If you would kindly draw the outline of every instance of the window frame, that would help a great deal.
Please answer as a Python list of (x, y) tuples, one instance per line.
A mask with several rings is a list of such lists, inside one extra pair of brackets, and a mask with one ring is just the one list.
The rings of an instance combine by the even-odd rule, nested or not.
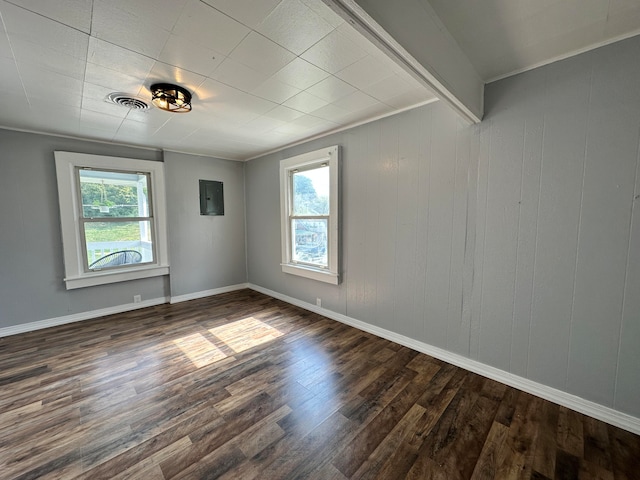
[[(337, 285), (340, 281), (339, 262), (339, 227), (340, 223), (339, 214), (340, 210), (339, 185), (340, 151), (339, 146), (335, 145), (281, 160), (280, 165), (281, 240), (281, 267), (283, 272)], [(306, 215), (293, 215), (293, 172), (309, 170), (324, 163), (328, 164), (330, 185), (329, 196), (329, 214), (316, 217), (327, 218), (327, 268), (293, 260), (293, 239), (292, 224), (294, 219), (310, 217)]]
[[(162, 162), (70, 152), (54, 151), (56, 168), (65, 272), (64, 280), (67, 290), (169, 274), (168, 245), (166, 227), (166, 215), (164, 166)], [(101, 171), (114, 171), (146, 174), (148, 179), (152, 241), (155, 255), (154, 262), (149, 262), (104, 269), (89, 270), (86, 255), (86, 247), (82, 229), (83, 219), (79, 174), (81, 169), (91, 169)], [(135, 217), (129, 221), (136, 221)]]

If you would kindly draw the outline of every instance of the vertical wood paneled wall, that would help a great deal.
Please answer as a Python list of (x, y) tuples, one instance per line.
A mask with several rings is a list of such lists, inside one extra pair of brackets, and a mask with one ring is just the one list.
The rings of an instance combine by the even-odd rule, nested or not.
[[(634, 38), (486, 86), (486, 119), (478, 126), (467, 126), (442, 104), (433, 104), (252, 161), (246, 167), (249, 282), (314, 304), (318, 296), (326, 308), (636, 416), (640, 416), (640, 244), (640, 189), (638, 151), (640, 132), (640, 39)], [(343, 147), (342, 208), (342, 284), (335, 287), (283, 274), (280, 269), (278, 160), (334, 143)]]

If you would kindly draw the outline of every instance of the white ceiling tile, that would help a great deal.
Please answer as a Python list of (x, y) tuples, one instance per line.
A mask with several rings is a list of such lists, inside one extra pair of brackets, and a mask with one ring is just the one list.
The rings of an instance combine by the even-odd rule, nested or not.
[(247, 27), (208, 5), (197, 0), (190, 0), (172, 31), (174, 34), (186, 37), (195, 41), (206, 47), (220, 52), (227, 56), (250, 31)]
[(379, 81), (363, 88), (363, 91), (369, 95), (383, 102), (387, 99), (412, 90), (412, 86), (400, 77), (394, 74), (394, 75), (386, 77)]
[(242, 92), (236, 88), (230, 86), (210, 78), (207, 78), (199, 87), (196, 92), (198, 99), (202, 102), (212, 103), (210, 102), (230, 101)]
[(305, 136), (304, 135), (308, 128), (303, 126), (297, 125), (291, 123), (287, 123), (271, 131), (274, 133), (289, 135), (294, 138), (299, 135)]
[(206, 3), (217, 9), (241, 23), (253, 29), (267, 17), (275, 7), (279, 4), (281, 0), (261, 0), (257, 1), (253, 0), (202, 0)]
[(334, 74), (343, 80), (359, 89), (362, 89), (394, 73), (387, 63), (382, 62), (373, 56), (368, 55)]
[[(93, 128), (80, 122), (74, 134), (75, 136), (79, 136), (85, 139), (101, 141), (113, 141), (114, 134), (109, 130)], [(134, 142), (126, 142), (132, 144)]]
[(325, 120), (315, 116), (309, 115), (304, 115), (290, 122), (290, 124), (300, 126), (305, 128), (309, 128), (317, 126), (326, 122)]
[(302, 58), (330, 73), (335, 73), (354, 63), (367, 55), (367, 53), (359, 47), (354, 44), (336, 29), (301, 55)]
[(228, 57), (266, 75), (272, 75), (296, 58), (294, 54), (263, 36), (255, 32), (250, 32), (233, 51)]
[(261, 151), (245, 155), (245, 159), (255, 157), (259, 154), (263, 154), (267, 151), (283, 146), (286, 138), (286, 142), (290, 144), (289, 136), (285, 134), (277, 133), (273, 130), (265, 133), (254, 133), (254, 137), (256, 141), (260, 141), (262, 147)]
[(164, 125), (154, 132), (153, 137), (159, 140), (164, 145), (170, 145), (184, 139), (198, 130), (191, 125), (187, 125), (181, 122), (181, 114), (169, 114), (173, 116)]
[(39, 46), (27, 41), (19, 39), (15, 39), (12, 43), (12, 47), (15, 54), (16, 61), (20, 63), (29, 63), (36, 67), (42, 68), (81, 80), (84, 78), (86, 63), (85, 59), (72, 56)]
[(92, 84), (101, 86), (112, 90), (112, 92), (122, 92), (136, 95), (142, 86), (140, 82), (140, 77), (129, 76), (122, 71), (109, 69), (100, 65), (88, 63), (86, 68), (85, 81)]
[(7, 93), (0, 92), (0, 105), (12, 105), (12, 109), (6, 108), (0, 109), (0, 126), (4, 127), (29, 129), (32, 119), (32, 114), (30, 110), (30, 106), (27, 101), (25, 95), (17, 96)]
[(130, 14), (143, 19), (147, 22), (154, 24), (168, 31), (172, 30), (189, 0), (108, 0), (111, 4), (113, 8)]
[(306, 90), (307, 92), (324, 100), (330, 103), (334, 102), (356, 91), (354, 87), (334, 76), (330, 76)]
[(61, 24), (55, 21), (3, 1), (2, 8), (2, 18), (6, 31), (11, 42), (14, 40), (30, 42), (36, 48), (42, 48), (54, 54), (59, 53), (85, 59), (86, 55), (89, 36), (85, 33)]
[(328, 6), (321, 1), (315, 0), (301, 0), (303, 4), (304, 4), (312, 10), (319, 16), (324, 20), (335, 28), (345, 23), (345, 20), (343, 19)]
[(147, 110), (141, 110), (129, 109), (126, 118), (126, 123), (130, 124), (134, 122), (142, 125), (136, 125), (137, 127), (142, 128), (146, 131), (150, 130), (154, 131), (169, 120), (171, 114), (155, 107), (151, 104), (151, 108)]
[(126, 73), (127, 75), (142, 78), (146, 77), (154, 65), (155, 61), (147, 56), (130, 50), (94, 37), (90, 37), (87, 61), (93, 64), (99, 65), (108, 69)]
[(373, 56), (380, 55), (387, 57), (376, 45), (372, 43), (357, 30), (348, 22), (345, 22), (337, 28), (337, 32), (341, 34), (345, 38), (355, 46), (358, 47), (367, 53)]
[(147, 77), (144, 83), (144, 88), (139, 91), (138, 94), (144, 96), (148, 95), (150, 99), (151, 94), (149, 88), (153, 83), (171, 83), (176, 84), (185, 88), (193, 95), (204, 81), (207, 78), (202, 75), (161, 62), (156, 62)]
[[(62, 25), (76, 21), (65, 18), (65, 7), (81, 0), (60, 0), (61, 11), (35, 0), (15, 0), (40, 12), (35, 13), (0, 0), (0, 9), (5, 23), (0, 22), (0, 85), (24, 108), (10, 117), (0, 110), (0, 124), (11, 126), (161, 148), (169, 148), (230, 158), (246, 158), (336, 128), (338, 124), (362, 119), (364, 114), (392, 108), (376, 102), (354, 89), (348, 80), (350, 70), (343, 67), (340, 79), (286, 49), (301, 50), (324, 37), (336, 27), (341, 35), (332, 34), (320, 47), (328, 45), (342, 50), (323, 64), (328, 70), (358, 60), (359, 51), (367, 50), (358, 37), (355, 49), (345, 46), (354, 33), (344, 29), (346, 24), (319, 0), (205, 0), (93, 0), (92, 38), (78, 28)], [(177, 83), (193, 93), (193, 112), (183, 115), (170, 114), (153, 107), (148, 110), (134, 110), (106, 102), (104, 97), (113, 92), (127, 93), (150, 103), (149, 85), (158, 82)], [(260, 28), (271, 31), (279, 40), (275, 42), (246, 27), (263, 22)], [(371, 57), (384, 64), (386, 57), (372, 52)], [(414, 98), (397, 96), (394, 101), (402, 104)], [(274, 15), (276, 5), (285, 16), (277, 20)], [(360, 75), (376, 75), (375, 69), (364, 69)], [(321, 55), (313, 58), (320, 63), (326, 60)]]
[(18, 68), (21, 73), (25, 90), (31, 104), (36, 105), (35, 100), (53, 102), (60, 104), (76, 107), (80, 107), (82, 96), (82, 82), (76, 79), (57, 73), (35, 67), (29, 64), (19, 64)]
[(280, 70), (272, 77), (273, 79), (293, 86), (303, 90), (311, 86), (328, 77), (330, 74), (319, 68), (300, 58), (297, 58), (291, 62)]
[(362, 109), (353, 112), (349, 115), (341, 119), (346, 124), (360, 123), (369, 119), (375, 118), (392, 113), (394, 108), (380, 102), (377, 102)]
[(119, 9), (108, 0), (94, 0), (94, 8), (92, 26), (92, 35), (113, 44), (156, 59), (162, 50), (170, 35), (169, 31), (140, 17)]
[(73, 108), (80, 109), (82, 102), (82, 96), (74, 93), (61, 91), (43, 90), (27, 87), (29, 104), (34, 108), (38, 108), (44, 104), (55, 105)]
[[(615, 11), (613, 2), (611, 6), (611, 13), (606, 22), (603, 34), (606, 38), (614, 38), (619, 35), (619, 32), (627, 32), (636, 31), (640, 23), (640, 4), (635, 0), (616, 0), (615, 3), (620, 5), (616, 5)], [(629, 1), (633, 5), (628, 5)]]
[(87, 33), (90, 32), (91, 22), (92, 0), (58, 0), (54, 2), (50, 1), (34, 0), (11, 0), (12, 3), (43, 16)]
[(273, 118), (285, 122), (289, 122), (305, 114), (302, 113), (302, 112), (280, 105), (265, 113), (264, 115), (270, 118)]
[(119, 117), (122, 121), (126, 118), (129, 108), (109, 102), (105, 100), (101, 100), (83, 97), (82, 104), (82, 110), (107, 115), (111, 117)]
[(256, 88), (268, 78), (268, 75), (256, 71), (247, 66), (236, 61), (230, 58), (226, 58), (221, 64), (209, 77), (226, 84), (231, 85), (245, 92), (249, 92)]
[(101, 101), (105, 99), (107, 95), (108, 95), (114, 91), (109, 88), (87, 82), (84, 82), (83, 86), (83, 90), (82, 94), (84, 99), (95, 99)]
[(13, 58), (13, 54), (6, 31), (5, 32), (4, 26), (2, 22), (0, 22), (0, 58)]
[(362, 109), (370, 107), (379, 103), (378, 101), (365, 93), (360, 91), (357, 91), (347, 96), (342, 98), (339, 102), (339, 106), (347, 110), (354, 111), (362, 110)]
[(301, 90), (297, 88), (276, 80), (272, 77), (264, 82), (250, 92), (260, 97), (279, 104), (282, 103), (293, 96), (299, 93)]
[(104, 87), (87, 83), (84, 84), (82, 99), (82, 109), (107, 114), (113, 116), (117, 116), (121, 118), (125, 118), (129, 110), (129, 109), (106, 100), (107, 95), (113, 92), (111, 89)]
[(302, 53), (332, 31), (334, 27), (328, 23), (307, 6), (298, 0), (283, 0), (262, 23), (257, 26), (256, 30), (280, 45), (298, 55)]
[(238, 124), (246, 123), (276, 107), (277, 104), (250, 94), (222, 85), (214, 80), (208, 79), (199, 91), (199, 95), (203, 113), (212, 117), (217, 121), (224, 120), (222, 121)]
[(123, 121), (123, 118), (106, 114), (83, 109), (80, 115), (80, 124), (93, 129), (105, 131), (114, 136)]
[(339, 124), (315, 117), (310, 115), (306, 115), (273, 130), (274, 133), (287, 133), (301, 135), (304, 137), (308, 137), (324, 131), (329, 131), (340, 127)]
[(328, 102), (322, 99), (303, 91), (283, 103), (284, 106), (298, 110), (302, 112), (307, 113), (311, 112), (328, 104)]
[(269, 101), (244, 92), (239, 92), (232, 100), (232, 105), (234, 109), (249, 113), (252, 119), (264, 114), (277, 106), (274, 102)]
[(402, 109), (423, 103), (427, 101), (434, 100), (436, 97), (425, 89), (418, 89), (416, 90), (411, 90), (386, 99), (384, 103), (398, 109)]
[[(214, 141), (223, 148), (228, 151), (239, 152), (243, 151), (246, 146), (256, 146), (262, 143), (259, 139), (258, 141), (254, 133), (241, 127), (235, 131), (233, 135), (227, 135), (223, 136), (217, 135), (213, 136)], [(199, 131), (195, 132), (194, 136), (198, 136), (203, 132)], [(204, 132), (211, 139), (211, 134), (208, 132)]]
[[(127, 119), (123, 120), (117, 132), (113, 138), (116, 141), (137, 144), (144, 144), (141, 139), (149, 138), (156, 132), (161, 125), (156, 126), (145, 123)], [(166, 123), (166, 121), (162, 123)]]
[(311, 112), (311, 114), (317, 117), (337, 123), (342, 123), (344, 118), (352, 113), (350, 111), (333, 104), (329, 104), (325, 106)]
[(162, 62), (182, 68), (206, 76), (210, 75), (222, 62), (226, 57), (221, 53), (201, 45), (186, 37), (172, 34), (166, 44), (159, 57)]
[(285, 124), (287, 122), (266, 116), (261, 116), (252, 120), (246, 124), (241, 128), (252, 133), (263, 133), (268, 132)]
[(307, 130), (306, 135), (315, 135), (333, 131), (341, 127), (340, 124), (324, 120), (321, 120), (320, 122), (314, 125)]
[(19, 95), (24, 95), (25, 91), (19, 74), (17, 65), (13, 59), (5, 58), (0, 58), (0, 84), (2, 87), (0, 92), (4, 94)]
[(80, 113), (80, 109), (72, 106), (55, 103), (48, 103), (43, 100), (36, 105), (32, 104), (31, 109), (31, 125), (36, 129), (46, 128), (50, 133), (69, 134), (74, 134), (78, 129)]

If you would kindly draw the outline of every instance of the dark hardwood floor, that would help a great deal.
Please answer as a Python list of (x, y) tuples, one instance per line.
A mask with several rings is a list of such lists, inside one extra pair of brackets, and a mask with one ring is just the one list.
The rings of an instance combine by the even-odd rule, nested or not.
[(165, 305), (0, 339), (0, 479), (189, 479), (212, 478), (239, 479), (513, 479), (640, 479), (640, 437), (388, 341), (247, 289), (175, 305)]

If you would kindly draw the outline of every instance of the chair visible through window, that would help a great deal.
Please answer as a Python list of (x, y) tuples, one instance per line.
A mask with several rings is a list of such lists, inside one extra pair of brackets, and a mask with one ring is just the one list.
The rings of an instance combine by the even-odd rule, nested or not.
[(107, 254), (89, 265), (89, 269), (94, 270), (109, 267), (140, 263), (142, 259), (142, 255), (138, 252), (133, 250), (123, 250)]

